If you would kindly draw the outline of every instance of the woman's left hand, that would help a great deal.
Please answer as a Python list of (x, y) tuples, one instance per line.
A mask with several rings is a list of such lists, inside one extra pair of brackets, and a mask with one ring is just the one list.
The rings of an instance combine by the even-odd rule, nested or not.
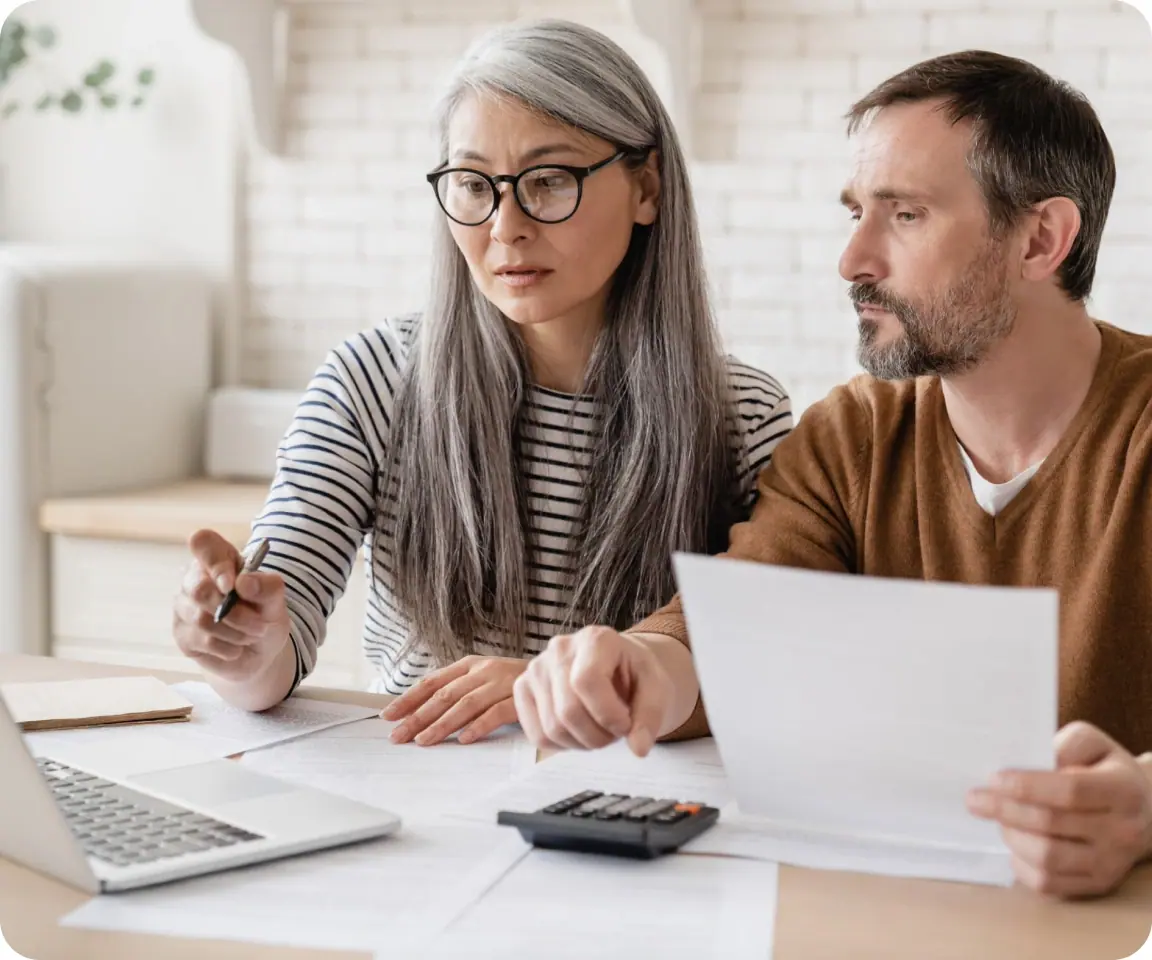
[(513, 694), (514, 681), (526, 670), (529, 661), (515, 658), (486, 657), (472, 655), (427, 675), (382, 711), (381, 717), (387, 720), (404, 720), (392, 731), (391, 740), (399, 744), (413, 740), (422, 747), (438, 743), (459, 730), (458, 741), (466, 744), (481, 739), (500, 727), (518, 721)]

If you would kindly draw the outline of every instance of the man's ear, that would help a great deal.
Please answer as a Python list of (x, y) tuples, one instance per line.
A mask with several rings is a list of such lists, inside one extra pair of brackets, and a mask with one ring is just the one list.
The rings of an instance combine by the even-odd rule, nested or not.
[(651, 150), (643, 166), (635, 172), (640, 192), (634, 222), (641, 225), (651, 225), (658, 216), (661, 191), (661, 181), (658, 151)]
[(1055, 275), (1066, 259), (1081, 228), (1081, 214), (1075, 202), (1068, 198), (1058, 197), (1037, 203), (1028, 219), (1021, 268), (1022, 278), (1039, 282)]

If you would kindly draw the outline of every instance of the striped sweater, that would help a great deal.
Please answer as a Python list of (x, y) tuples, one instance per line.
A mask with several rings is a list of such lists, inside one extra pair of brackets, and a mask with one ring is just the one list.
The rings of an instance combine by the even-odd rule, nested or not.
[[(278, 451), (275, 474), (265, 505), (253, 525), (251, 542), (268, 537), (273, 543), (263, 568), (284, 577), (299, 683), (314, 667), (328, 618), (345, 589), (358, 551), (364, 550), (366, 576), (374, 579), (365, 614), (362, 647), (377, 673), (373, 691), (400, 694), (436, 665), (419, 647), (401, 655), (407, 639), (407, 623), (389, 588), (392, 563), (388, 519), (377, 516), (376, 480), (386, 459), (394, 402), (412, 346), (417, 319), (409, 318), (362, 331), (332, 350), (307, 387)], [(553, 634), (549, 627), (566, 607), (569, 595), (566, 585), (574, 545), (572, 535), (597, 424), (595, 402), (534, 386), (527, 389), (520, 463), (527, 485), (529, 509), (528, 549), (529, 619), (525, 648), (529, 655), (541, 651)], [(731, 412), (729, 436), (738, 464), (736, 499), (740, 517), (747, 515), (756, 496), (755, 479), (793, 423), (789, 399), (780, 384), (766, 373), (728, 359)], [(473, 650), (480, 655), (501, 655), (503, 651), (478, 637)]]

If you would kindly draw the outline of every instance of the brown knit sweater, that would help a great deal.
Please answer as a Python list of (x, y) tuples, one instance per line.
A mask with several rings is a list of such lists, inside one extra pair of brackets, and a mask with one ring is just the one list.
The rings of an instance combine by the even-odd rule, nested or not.
[[(975, 500), (946, 411), (938, 378), (891, 384), (863, 376), (839, 388), (807, 411), (792, 434), (781, 443), (759, 481), (760, 499), (749, 521), (733, 527), (728, 556), (772, 564), (877, 576), (998, 585), (1056, 587), (1060, 595), (1059, 723), (1080, 719), (1099, 726), (1135, 754), (1152, 750), (1152, 391), (1152, 339), (1100, 323), (1102, 346), (1097, 370), (1083, 406), (1038, 472), (996, 518), (985, 513)], [(669, 635), (689, 643), (678, 597), (632, 630)], [(690, 720), (667, 739), (707, 735), (708, 726), (701, 703)], [(772, 620), (766, 615), (763, 642), (772, 642)]]

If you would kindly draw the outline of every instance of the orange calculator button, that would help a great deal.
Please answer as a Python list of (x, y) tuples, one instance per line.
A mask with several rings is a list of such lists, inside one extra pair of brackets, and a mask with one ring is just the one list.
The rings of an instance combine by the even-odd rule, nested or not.
[(677, 811), (683, 811), (693, 815), (697, 813), (701, 810), (702, 806), (703, 805), (691, 803), (679, 803), (673, 808)]

